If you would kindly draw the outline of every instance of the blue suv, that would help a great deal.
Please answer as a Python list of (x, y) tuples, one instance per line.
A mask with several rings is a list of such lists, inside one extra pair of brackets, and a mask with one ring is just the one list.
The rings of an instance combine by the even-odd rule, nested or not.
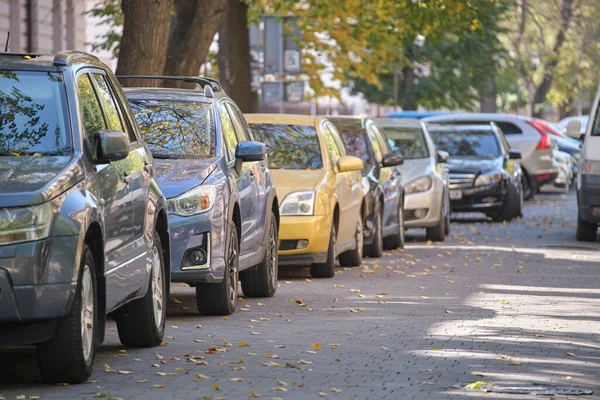
[(217, 81), (199, 77), (139, 77), (118, 77), (131, 83), (138, 79), (152, 79), (200, 86), (202, 90), (174, 88), (129, 88), (125, 90), (145, 140), (153, 153), (158, 184), (167, 198), (172, 247), (171, 258), (171, 278), (173, 282), (184, 282), (196, 288), (197, 307), (201, 314), (226, 315), (234, 312), (238, 296), (238, 280), (245, 295), (253, 297), (272, 297), (277, 289), (278, 261), (277, 251), (279, 219), (278, 198), (267, 166), (264, 144), (254, 141), (252, 134), (242, 114), (236, 105), (225, 93)]

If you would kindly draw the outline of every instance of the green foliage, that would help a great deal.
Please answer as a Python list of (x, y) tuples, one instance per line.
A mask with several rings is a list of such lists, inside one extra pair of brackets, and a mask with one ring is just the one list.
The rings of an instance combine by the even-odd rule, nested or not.
[(93, 51), (100, 50), (106, 50), (111, 52), (116, 59), (119, 53), (119, 46), (121, 38), (121, 32), (124, 20), (124, 16), (121, 7), (121, 0), (98, 0), (91, 9), (86, 12), (89, 15), (98, 18), (100, 18), (99, 25), (105, 25), (109, 28), (106, 33), (96, 38), (98, 40), (91, 43)]

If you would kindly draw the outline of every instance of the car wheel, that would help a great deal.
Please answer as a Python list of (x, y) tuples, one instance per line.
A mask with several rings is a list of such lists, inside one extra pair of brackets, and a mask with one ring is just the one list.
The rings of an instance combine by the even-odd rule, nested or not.
[(115, 317), (119, 338), (122, 344), (127, 347), (150, 347), (157, 346), (161, 343), (164, 336), (166, 315), (167, 294), (167, 280), (165, 274), (164, 254), (159, 234), (155, 231), (153, 240), (151, 276), (147, 291), (144, 297), (135, 300), (125, 305), (116, 313)]
[(256, 266), (254, 270), (240, 272), (240, 277), (243, 293), (249, 297), (272, 297), (275, 293), (277, 288), (278, 272), (278, 250), (277, 246), (278, 240), (278, 235), (276, 215), (271, 211), (271, 219), (269, 231), (269, 238), (264, 258), (262, 262)]
[(534, 188), (530, 184), (528, 176), (524, 175), (522, 179), (523, 189), (523, 194), (524, 200), (530, 200), (534, 197), (535, 193), (535, 192)]
[(451, 215), (450, 204), (449, 199), (446, 199), (445, 206), (445, 216), (444, 220), (445, 236), (449, 235), (450, 231), (450, 213)]
[(427, 240), (438, 242), (443, 242), (445, 239), (445, 218), (441, 214), (439, 223), (433, 227), (429, 228), (426, 228), (426, 236)]
[(311, 265), (310, 271), (312, 278), (332, 278), (335, 274), (336, 245), (336, 240), (337, 236), (336, 233), (335, 220), (332, 224), (330, 235), (327, 256), (327, 260), (323, 263), (316, 263)]
[(578, 241), (594, 242), (597, 238), (597, 234), (598, 224), (588, 222), (584, 220), (578, 215), (577, 228), (577, 232), (576, 236)]
[(357, 218), (357, 224), (355, 234), (356, 248), (352, 250), (348, 250), (339, 256), (340, 266), (360, 266), (362, 263), (364, 242), (363, 221), (362, 215)]
[(88, 379), (92, 372), (96, 349), (97, 309), (98, 311), (94, 260), (91, 252), (87, 245), (84, 245), (76, 291), (70, 313), (58, 321), (56, 332), (53, 338), (37, 346), (37, 354), (40, 373), (44, 381), (54, 383), (60, 382), (73, 383), (81, 383)]
[(404, 216), (403, 205), (400, 205), (398, 215), (398, 232), (388, 237), (384, 238), (383, 243), (384, 248), (388, 250), (395, 250), (399, 248), (404, 248), (405, 242), (405, 233)]
[(225, 258), (225, 268), (223, 280), (219, 284), (203, 283), (196, 284), (196, 301), (199, 313), (206, 315), (230, 315), (235, 311), (237, 303), (238, 293), (239, 269), (239, 245), (238, 232), (234, 223), (229, 229), (229, 238), (226, 249)]
[(369, 245), (364, 245), (364, 249), (363, 252), (365, 256), (377, 258), (382, 256), (383, 250), (383, 241), (382, 220), (381, 213), (377, 213), (375, 217), (374, 225), (373, 242)]
[(516, 218), (522, 214), (523, 202), (523, 192), (520, 187), (516, 187), (511, 184), (508, 184), (507, 192), (501, 207), (497, 212), (490, 214), (493, 221), (498, 222), (510, 221), (514, 218)]

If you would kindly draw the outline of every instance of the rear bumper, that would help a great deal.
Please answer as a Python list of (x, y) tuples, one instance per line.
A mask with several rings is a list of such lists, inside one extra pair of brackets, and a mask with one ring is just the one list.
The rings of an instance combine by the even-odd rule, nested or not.
[(299, 254), (295, 254), (279, 255), (279, 266), (308, 266), (312, 264), (319, 263), (324, 263), (327, 258), (327, 252), (323, 253), (317, 253)]
[(579, 214), (582, 219), (588, 222), (595, 223), (600, 223), (600, 176), (581, 174), (581, 185), (578, 192), (578, 196)]

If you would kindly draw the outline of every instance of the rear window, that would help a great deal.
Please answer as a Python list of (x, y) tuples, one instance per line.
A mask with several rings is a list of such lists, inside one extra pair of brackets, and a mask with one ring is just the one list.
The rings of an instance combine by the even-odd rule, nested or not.
[(207, 103), (188, 101), (154, 100), (140, 100), (132, 99), (130, 103), (143, 137), (152, 152), (153, 156), (159, 158), (212, 158), (215, 154), (215, 124), (211, 105)]
[(23, 155), (52, 156), (69, 155), (72, 151), (72, 144), (65, 104), (65, 91), (62, 74), (57, 72), (51, 72), (0, 70), (0, 156), (19, 156)]
[(502, 155), (498, 140), (493, 131), (468, 131), (457, 129), (452, 131), (430, 131), (430, 134), (437, 148), (440, 150), (448, 152), (451, 157), (465, 157), (488, 158), (495, 158)]
[(384, 128), (389, 143), (394, 153), (400, 155), (405, 159), (417, 159), (429, 157), (429, 153), (422, 128), (394, 127)]
[(324, 168), (316, 130), (313, 126), (290, 125), (284, 124), (266, 124), (256, 123), (250, 125), (251, 130), (256, 141), (262, 142), (266, 145), (269, 163), (269, 168), (274, 169), (305, 170), (316, 170)]
[(463, 120), (459, 121), (444, 121), (438, 122), (433, 120), (432, 123), (438, 123), (456, 125), (477, 125), (488, 124), (491, 122), (495, 122), (498, 127), (502, 130), (505, 135), (514, 135), (523, 133), (521, 129), (513, 123), (507, 122), (492, 121), (478, 120)]

